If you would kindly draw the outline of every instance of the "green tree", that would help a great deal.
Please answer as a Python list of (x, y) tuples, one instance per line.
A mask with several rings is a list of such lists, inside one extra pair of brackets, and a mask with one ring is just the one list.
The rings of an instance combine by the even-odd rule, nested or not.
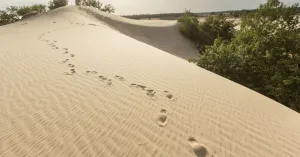
[(51, 10), (61, 7), (68, 5), (68, 0), (50, 0), (48, 8)]
[(178, 21), (180, 23), (179, 28), (180, 32), (186, 37), (193, 41), (198, 47), (200, 51), (204, 51), (205, 46), (214, 44), (215, 39), (219, 37), (224, 40), (231, 40), (231, 39), (234, 35), (234, 26), (235, 26), (232, 21), (227, 21), (225, 16), (223, 15), (210, 16), (202, 23), (200, 23), (197, 16), (189, 11), (186, 11), (184, 15), (179, 18)]
[(250, 88), (271, 98), (279, 102), (296, 111), (300, 112), (300, 37), (299, 17), (296, 16), (298, 4), (289, 6), (284, 4), (278, 0), (268, 0), (268, 2), (259, 6), (259, 8), (254, 12), (249, 13), (243, 17), (240, 30), (236, 34), (232, 41), (217, 39), (212, 46), (208, 46), (202, 56), (197, 60), (197, 64), (202, 67)]

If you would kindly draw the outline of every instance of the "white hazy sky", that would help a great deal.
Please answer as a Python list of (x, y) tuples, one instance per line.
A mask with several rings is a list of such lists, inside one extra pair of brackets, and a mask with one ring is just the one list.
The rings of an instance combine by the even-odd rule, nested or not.
[[(257, 7), (260, 3), (264, 3), (268, 0), (100, 0), (105, 4), (112, 4), (116, 9), (116, 14), (126, 15), (131, 14), (137, 14), (160, 13), (181, 12), (185, 9), (190, 9), (194, 12), (203, 12), (216, 11), (229, 10), (248, 9), (252, 9)], [(6, 6), (13, 5), (19, 5), (42, 4), (47, 4), (49, 0), (0, 0), (0, 9), (6, 8)], [(300, 0), (281, 0), (282, 2), (287, 3), (300, 3)], [(69, 0), (69, 4), (74, 4), (74, 0)]]

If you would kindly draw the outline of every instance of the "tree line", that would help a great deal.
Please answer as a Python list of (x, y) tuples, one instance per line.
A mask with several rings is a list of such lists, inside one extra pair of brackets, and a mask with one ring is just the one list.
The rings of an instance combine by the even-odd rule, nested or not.
[[(0, 26), (12, 23), (29, 17), (32, 16), (58, 8), (63, 7), (68, 5), (68, 0), (50, 0), (48, 4), (48, 5), (41, 4), (37, 4), (26, 6), (10, 6), (8, 7), (4, 10), (0, 10)], [(86, 6), (93, 7), (105, 12), (113, 13), (115, 12), (115, 8), (110, 4), (104, 5), (98, 0), (76, 0), (75, 2), (77, 6)]]
[[(158, 18), (162, 20), (176, 20), (178, 19), (186, 13), (184, 12), (180, 13), (169, 13), (151, 14), (147, 14), (129, 15), (123, 15), (123, 17), (124, 17), (132, 19), (145, 19)], [(241, 10), (232, 10), (226, 11), (212, 12), (194, 13), (190, 12), (193, 14), (198, 16), (196, 17), (207, 17), (211, 15), (223, 15), (227, 17), (231, 17), (236, 18), (242, 17), (244, 15), (248, 15), (246, 14), (252, 13), (256, 11), (256, 9), (245, 9)], [(300, 16), (300, 7), (297, 7), (297, 14), (299, 14)]]

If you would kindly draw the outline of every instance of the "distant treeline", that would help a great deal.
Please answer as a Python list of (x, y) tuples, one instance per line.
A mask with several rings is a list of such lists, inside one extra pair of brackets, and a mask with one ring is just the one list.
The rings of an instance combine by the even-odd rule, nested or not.
[[(180, 17), (184, 15), (184, 12), (180, 13), (170, 13), (152, 14), (148, 14), (130, 15), (124, 15), (123, 17), (129, 18), (132, 19), (149, 19), (158, 18), (164, 20), (176, 20)], [(195, 13), (191, 13), (198, 16), (199, 17), (207, 17), (210, 15), (224, 15), (227, 17), (233, 17), (237, 18), (241, 16), (249, 13), (254, 12), (257, 10), (255, 9), (246, 9), (242, 10), (233, 10), (225, 11), (211, 12)], [(300, 7), (298, 7), (298, 14), (300, 14)]]

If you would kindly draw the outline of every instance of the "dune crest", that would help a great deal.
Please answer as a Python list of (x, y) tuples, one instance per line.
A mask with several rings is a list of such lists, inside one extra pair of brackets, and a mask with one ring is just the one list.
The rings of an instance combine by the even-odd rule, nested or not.
[[(181, 39), (172, 39), (176, 35), (162, 38), (157, 36), (164, 28), (157, 29), (156, 25), (168, 25), (158, 20), (156, 24), (151, 21), (134, 21), (95, 11), (96, 16), (75, 7), (65, 7), (12, 24), (0, 27), (0, 123), (0, 157), (15, 156), (98, 156), (109, 157), (132, 156), (197, 157), (201, 156), (238, 157), (247, 156), (251, 157), (264, 156), (280, 157), (285, 156), (297, 157), (300, 153), (300, 115), (280, 104), (244, 87), (194, 65), (182, 59), (193, 53), (180, 51), (161, 51), (165, 48), (173, 49), (172, 45), (166, 46), (169, 41), (162, 41), (168, 38), (172, 41)], [(145, 34), (145, 39), (141, 39), (145, 30), (151, 30), (149, 34)], [(172, 24), (163, 27), (176, 27)], [(160, 48), (159, 42), (163, 43)]]

